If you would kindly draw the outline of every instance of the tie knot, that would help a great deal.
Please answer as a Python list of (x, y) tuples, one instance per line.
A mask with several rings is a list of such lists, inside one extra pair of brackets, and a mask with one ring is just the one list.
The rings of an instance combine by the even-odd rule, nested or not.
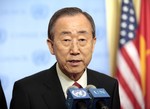
[(79, 83), (75, 82), (74, 83), (73, 85), (79, 87), (77, 88), (82, 88), (82, 87)]

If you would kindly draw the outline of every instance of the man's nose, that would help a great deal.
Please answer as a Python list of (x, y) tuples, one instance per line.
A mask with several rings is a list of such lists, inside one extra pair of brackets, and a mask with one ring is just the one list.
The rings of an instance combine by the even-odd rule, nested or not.
[(79, 48), (78, 41), (77, 40), (73, 40), (72, 42), (71, 49), (71, 54), (74, 55), (78, 55), (79, 53)]

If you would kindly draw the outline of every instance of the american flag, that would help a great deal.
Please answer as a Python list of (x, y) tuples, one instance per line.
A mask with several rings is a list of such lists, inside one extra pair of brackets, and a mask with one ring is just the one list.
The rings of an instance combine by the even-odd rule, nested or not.
[(142, 93), (141, 77), (140, 60), (139, 53), (138, 48), (139, 50), (138, 38), (136, 34), (137, 25), (135, 13), (133, 4), (132, 0), (122, 0), (121, 13), (120, 31), (119, 44), (119, 48), (117, 54), (117, 71), (116, 76), (119, 82), (119, 89), (121, 104), (121, 108), (124, 109), (144, 109), (144, 101)]

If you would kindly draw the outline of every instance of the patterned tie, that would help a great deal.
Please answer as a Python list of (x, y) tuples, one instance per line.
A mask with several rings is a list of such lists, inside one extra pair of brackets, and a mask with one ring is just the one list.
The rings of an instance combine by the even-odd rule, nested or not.
[(79, 83), (75, 82), (74, 83), (73, 85), (79, 87), (77, 88), (82, 88), (82, 87)]

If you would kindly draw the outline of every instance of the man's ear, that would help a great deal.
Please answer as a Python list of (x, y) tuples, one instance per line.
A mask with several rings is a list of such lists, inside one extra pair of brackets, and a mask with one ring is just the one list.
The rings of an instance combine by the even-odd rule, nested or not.
[(96, 37), (94, 37), (93, 40), (93, 47), (92, 51), (94, 52), (96, 41)]
[(53, 56), (54, 55), (55, 55), (54, 51), (53, 42), (52, 40), (48, 39), (47, 38), (47, 43), (49, 50)]

